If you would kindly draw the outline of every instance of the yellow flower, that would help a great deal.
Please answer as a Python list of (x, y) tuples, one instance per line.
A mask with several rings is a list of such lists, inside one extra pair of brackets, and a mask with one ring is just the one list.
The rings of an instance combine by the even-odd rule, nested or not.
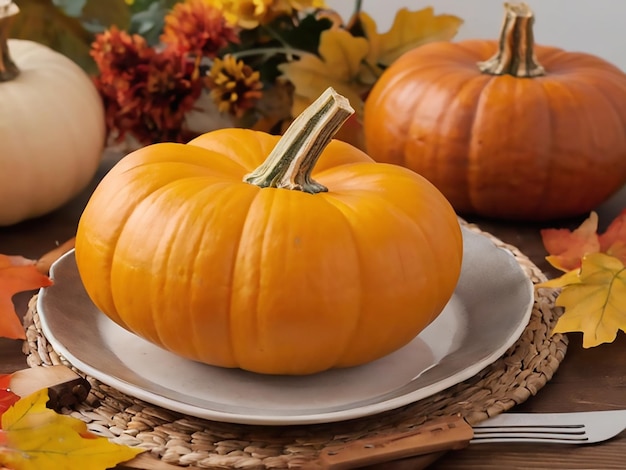
[(223, 10), (226, 17), (232, 22), (245, 29), (251, 29), (256, 27), (260, 24), (266, 24), (278, 16), (285, 15), (290, 15), (295, 11), (299, 11), (311, 8), (326, 8), (325, 0), (209, 0), (212, 1), (221, 1)]
[(231, 55), (226, 55), (223, 60), (216, 58), (205, 80), (207, 86), (211, 91), (211, 95), (220, 112), (229, 113), (239, 118), (243, 116), (245, 112), (253, 107), (261, 96), (262, 85), (259, 72), (254, 70), (242, 61), (236, 59)]

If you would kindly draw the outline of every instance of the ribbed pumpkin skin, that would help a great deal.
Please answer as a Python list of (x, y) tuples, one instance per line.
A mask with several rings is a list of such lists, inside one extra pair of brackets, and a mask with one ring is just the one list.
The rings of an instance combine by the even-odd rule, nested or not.
[(546, 70), (546, 76), (531, 78), (516, 78), (510, 75), (497, 76), (480, 73), (476, 64), (493, 56), (497, 49), (496, 41), (477, 41), (435, 43), (422, 46), (405, 54), (386, 70), (367, 98), (364, 114), (364, 129), (367, 153), (377, 161), (401, 164), (421, 174), (437, 186), (460, 214), (473, 214), (506, 219), (541, 220), (580, 215), (586, 213), (608, 198), (626, 182), (626, 75), (606, 61), (588, 54), (566, 52), (556, 48), (535, 46), (537, 60)]
[(118, 324), (179, 355), (210, 364), (272, 374), (306, 374), (364, 363), (383, 356), (406, 344), (440, 313), (455, 289), (462, 260), (462, 238), (455, 212), (436, 188), (412, 171), (396, 166), (373, 163), (364, 153), (340, 141), (332, 141), (320, 157), (312, 177), (329, 188), (327, 193), (311, 194), (286, 189), (262, 188), (241, 181), (244, 176), (260, 165), (277, 142), (277, 137), (245, 129), (226, 129), (205, 134), (186, 145), (169, 143), (147, 146), (127, 156), (115, 166), (96, 189), (81, 218), (77, 232), (76, 259), (85, 288), (96, 305)]
[(68, 201), (87, 186), (95, 174), (101, 160), (105, 139), (105, 121), (102, 101), (92, 81), (80, 67), (63, 55), (33, 41), (19, 40), (9, 40), (8, 45), (14, 60), (22, 72), (15, 79), (0, 83), (0, 202), (0, 226), (9, 225), (50, 212)]

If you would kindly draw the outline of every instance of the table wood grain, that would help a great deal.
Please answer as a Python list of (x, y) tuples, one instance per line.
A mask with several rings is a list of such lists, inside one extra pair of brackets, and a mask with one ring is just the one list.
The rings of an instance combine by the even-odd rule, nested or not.
[[(581, 335), (577, 333), (569, 334), (570, 342), (566, 356), (553, 378), (539, 392), (513, 411), (552, 412), (583, 411), (626, 408), (626, 337), (621, 331), (615, 342), (588, 349), (582, 349)], [(449, 452), (429, 467), (435, 470), (558, 469), (626, 469), (626, 432), (605, 443), (582, 446), (519, 444), (490, 444), (472, 445), (461, 451)], [(81, 212), (97, 182), (117, 160), (115, 154), (105, 156), (98, 172), (91, 185), (77, 197), (60, 209), (46, 216), (9, 227), (0, 228), (0, 253), (21, 255), (35, 259), (74, 235)], [(539, 232), (544, 227), (576, 227), (584, 218), (537, 224), (510, 223), (467, 217), (468, 221), (473, 222), (502, 240), (517, 247), (551, 278), (559, 274), (547, 264)], [(0, 373), (9, 373), (26, 366), (21, 342), (0, 338)], [(600, 218), (601, 231), (626, 207), (626, 187), (609, 201), (596, 209)], [(131, 466), (118, 468), (177, 468), (151, 460), (149, 456), (145, 456)], [(17, 311), (22, 315), (26, 312), (27, 303), (34, 292), (17, 294), (14, 298)]]

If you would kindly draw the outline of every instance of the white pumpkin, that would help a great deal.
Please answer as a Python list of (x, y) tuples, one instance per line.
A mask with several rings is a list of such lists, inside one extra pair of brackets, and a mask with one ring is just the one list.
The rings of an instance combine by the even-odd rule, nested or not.
[(90, 78), (80, 67), (67, 57), (47, 47), (32, 41), (9, 39), (8, 44), (10, 55), (20, 72), (14, 79), (0, 82), (0, 225), (9, 225), (50, 212), (67, 202), (87, 186), (94, 176), (101, 160), (105, 139), (106, 128), (102, 100)]

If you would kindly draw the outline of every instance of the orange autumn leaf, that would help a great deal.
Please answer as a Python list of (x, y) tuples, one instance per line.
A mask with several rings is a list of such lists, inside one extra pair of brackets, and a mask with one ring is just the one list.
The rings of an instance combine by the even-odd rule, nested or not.
[(70, 250), (74, 248), (75, 242), (75, 236), (62, 243), (58, 245), (58, 246), (46, 253), (42, 256), (36, 261), (36, 266), (39, 271), (44, 274), (48, 273), (52, 264), (55, 262), (62, 256)]
[(96, 436), (88, 430), (85, 423), (75, 418), (59, 414), (47, 408), (48, 393), (46, 388), (21, 399), (1, 416), (2, 430), (0, 434), (0, 468), (4, 466), (14, 470), (69, 469), (94, 470), (104, 470), (133, 458), (144, 450), (116, 444), (103, 437)]
[(546, 250), (549, 254), (545, 259), (554, 267), (565, 272), (579, 268), (582, 260), (585, 255), (599, 252), (608, 254), (626, 262), (626, 209), (615, 218), (603, 234), (598, 234), (598, 217), (595, 212), (591, 212), (590, 216), (576, 229), (572, 231), (565, 229), (547, 229), (541, 230), (542, 241)]
[(14, 308), (12, 297), (19, 292), (37, 289), (41, 287), (51, 286), (52, 282), (50, 278), (39, 271), (36, 266), (36, 261), (19, 256), (9, 256), (0, 254), (0, 337), (4, 337), (12, 339), (25, 339), (25, 335), (23, 327)]
[(541, 230), (542, 240), (545, 248), (549, 255), (546, 259), (553, 267), (566, 272), (579, 267), (584, 254), (598, 252), (600, 249), (600, 245), (597, 232), (598, 224), (598, 217), (596, 213), (592, 212), (589, 217), (578, 228), (573, 231), (566, 229), (547, 229)]

